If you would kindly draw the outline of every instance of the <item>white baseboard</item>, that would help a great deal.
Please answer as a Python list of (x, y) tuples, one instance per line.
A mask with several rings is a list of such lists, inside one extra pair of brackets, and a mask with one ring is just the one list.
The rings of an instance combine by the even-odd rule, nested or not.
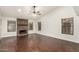
[(61, 40), (70, 41), (71, 42), (78, 43), (79, 45), (79, 41), (70, 40), (61, 38), (59, 37), (55, 37), (47, 34), (37, 33), (35, 34), (38, 34), (43, 35), (51, 37), (60, 39)]

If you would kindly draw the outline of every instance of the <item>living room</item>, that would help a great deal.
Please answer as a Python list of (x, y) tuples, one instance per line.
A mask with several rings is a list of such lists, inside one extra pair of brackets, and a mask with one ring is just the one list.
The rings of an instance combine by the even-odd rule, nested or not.
[(0, 25), (1, 23), (0, 28), (0, 42), (1, 40), (0, 46), (0, 50), (2, 51), (13, 52), (17, 51), (15, 52), (28, 52), (26, 51), (32, 52), (30, 51), (35, 52), (35, 51), (38, 52), (55, 52), (59, 51), (60, 52), (72, 52), (79, 51), (79, 33), (77, 32), (79, 32), (78, 28), (79, 30), (78, 24), (79, 26), (79, 19), (78, 21), (79, 17), (79, 7), (73, 6), (0, 6)]

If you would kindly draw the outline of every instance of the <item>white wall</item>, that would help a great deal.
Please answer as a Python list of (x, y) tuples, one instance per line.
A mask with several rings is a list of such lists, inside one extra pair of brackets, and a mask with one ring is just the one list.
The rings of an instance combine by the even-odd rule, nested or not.
[[(65, 40), (71, 41), (79, 43), (79, 17), (77, 17), (75, 13), (73, 8), (68, 6), (66, 7), (62, 7), (58, 8), (46, 15), (39, 19), (37, 20), (40, 21), (41, 21), (42, 25), (42, 31), (37, 31), (37, 33), (49, 36), (62, 39)], [(61, 34), (61, 18), (69, 18), (70, 17), (74, 17), (74, 35)]]
[[(17, 31), (13, 32), (8, 32), (7, 29), (7, 21), (10, 20), (16, 21), (16, 18), (4, 17), (0, 18), (2, 19), (2, 32), (1, 37), (5, 37), (12, 36), (16, 36)], [(16, 29), (17, 29), (17, 28), (16, 27)]]

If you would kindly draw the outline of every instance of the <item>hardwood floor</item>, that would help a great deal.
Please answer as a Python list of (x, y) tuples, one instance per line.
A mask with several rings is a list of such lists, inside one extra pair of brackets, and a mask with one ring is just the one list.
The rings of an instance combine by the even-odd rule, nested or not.
[(0, 51), (5, 52), (16, 52), (14, 51), (19, 52), (75, 52), (79, 51), (79, 44), (71, 42), (58, 39), (54, 38), (41, 35), (37, 34), (31, 34), (31, 35), (19, 37), (12, 37), (2, 38), (0, 41)]

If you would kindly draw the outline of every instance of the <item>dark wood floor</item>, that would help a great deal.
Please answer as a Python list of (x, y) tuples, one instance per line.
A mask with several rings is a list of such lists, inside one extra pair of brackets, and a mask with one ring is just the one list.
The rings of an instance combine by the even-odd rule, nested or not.
[(0, 51), (2, 51), (7, 52), (5, 51), (10, 52), (14, 52), (12, 51), (21, 52), (75, 52), (79, 51), (79, 44), (71, 42), (66, 41), (59, 39), (54, 38), (41, 35), (37, 34), (31, 34), (31, 35), (19, 37), (12, 37), (2, 38), (2, 40), (0, 40)]

